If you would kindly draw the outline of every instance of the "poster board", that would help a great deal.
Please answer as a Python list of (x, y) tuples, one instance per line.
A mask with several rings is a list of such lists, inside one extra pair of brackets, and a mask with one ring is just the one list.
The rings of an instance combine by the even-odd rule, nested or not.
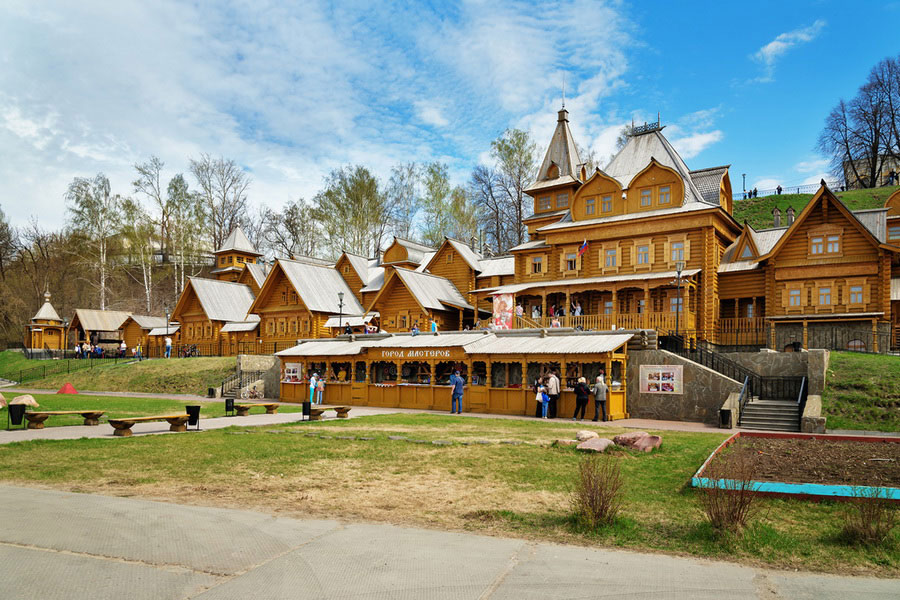
[(302, 383), (302, 363), (284, 363), (284, 370), (283, 383)]
[(507, 330), (513, 328), (513, 319), (515, 307), (513, 294), (495, 294), (493, 297), (493, 308), (492, 323), (494, 328)]
[(679, 395), (683, 394), (683, 365), (640, 365), (640, 393), (674, 394)]

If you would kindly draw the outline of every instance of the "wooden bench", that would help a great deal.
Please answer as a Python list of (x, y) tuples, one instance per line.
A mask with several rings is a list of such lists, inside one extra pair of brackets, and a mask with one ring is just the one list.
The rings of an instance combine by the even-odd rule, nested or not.
[(254, 407), (263, 406), (266, 410), (266, 414), (277, 414), (279, 404), (275, 403), (252, 403), (250, 404), (235, 404), (234, 408), (237, 412), (237, 416), (248, 416), (249, 410)]
[(315, 421), (322, 420), (325, 410), (335, 410), (337, 418), (348, 418), (348, 414), (351, 408), (347, 406), (314, 406), (316, 405), (310, 407), (310, 420)]
[(188, 414), (177, 414), (175, 415), (147, 416), (143, 417), (132, 417), (116, 419), (109, 419), (109, 424), (115, 429), (114, 434), (116, 436), (127, 437), (132, 435), (131, 429), (135, 423), (153, 421), (167, 421), (170, 425), (170, 431), (183, 432), (187, 430)]
[(82, 410), (77, 411), (25, 411), (25, 418), (28, 420), (27, 429), (41, 429), (45, 427), (44, 423), (50, 416), (59, 415), (71, 415), (76, 414), (81, 415), (84, 419), (84, 425), (89, 426), (95, 426), (99, 425), (99, 419), (106, 411)]

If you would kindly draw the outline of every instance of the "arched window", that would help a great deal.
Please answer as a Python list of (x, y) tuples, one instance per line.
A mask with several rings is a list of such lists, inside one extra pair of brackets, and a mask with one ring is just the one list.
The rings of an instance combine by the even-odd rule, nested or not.
[(847, 350), (851, 351), (862, 352), (866, 352), (866, 344), (862, 340), (858, 339), (854, 339), (847, 343)]

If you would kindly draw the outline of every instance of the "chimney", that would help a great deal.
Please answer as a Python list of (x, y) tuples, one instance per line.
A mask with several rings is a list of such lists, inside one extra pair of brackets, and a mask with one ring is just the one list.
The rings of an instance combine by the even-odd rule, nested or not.
[(786, 211), (787, 215), (787, 225), (790, 226), (794, 221), (795, 216), (793, 207), (789, 206)]
[(777, 228), (781, 226), (781, 214), (780, 210), (777, 206), (772, 211), (773, 215), (774, 227)]
[(473, 252), (476, 251), (476, 248), (478, 244), (478, 237), (474, 234), (470, 239), (470, 248)]

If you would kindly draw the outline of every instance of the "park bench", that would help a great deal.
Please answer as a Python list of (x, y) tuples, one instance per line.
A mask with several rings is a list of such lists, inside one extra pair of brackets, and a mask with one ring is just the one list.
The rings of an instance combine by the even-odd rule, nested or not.
[(84, 425), (89, 426), (95, 426), (99, 425), (99, 419), (106, 411), (84, 410), (76, 410), (74, 411), (25, 411), (25, 417), (28, 422), (27, 428), (32, 429), (40, 429), (44, 428), (44, 423), (50, 416), (59, 415), (71, 415), (76, 414), (81, 415), (84, 419)]
[(137, 422), (160, 421), (167, 421), (170, 425), (170, 431), (183, 432), (187, 430), (186, 424), (189, 418), (189, 414), (176, 414), (174, 415), (168, 415), (137, 417), (133, 417), (114, 419), (109, 419), (109, 423), (115, 430), (113, 435), (117, 436), (125, 437), (133, 435), (131, 429)]
[(266, 411), (266, 414), (277, 414), (279, 404), (275, 403), (251, 403), (249, 404), (235, 404), (234, 408), (237, 412), (237, 416), (248, 416), (249, 410), (254, 407), (265, 407)]
[(348, 418), (348, 414), (351, 408), (347, 406), (311, 406), (310, 411), (310, 420), (315, 421), (322, 420), (324, 412), (327, 410), (335, 410), (337, 418)]

